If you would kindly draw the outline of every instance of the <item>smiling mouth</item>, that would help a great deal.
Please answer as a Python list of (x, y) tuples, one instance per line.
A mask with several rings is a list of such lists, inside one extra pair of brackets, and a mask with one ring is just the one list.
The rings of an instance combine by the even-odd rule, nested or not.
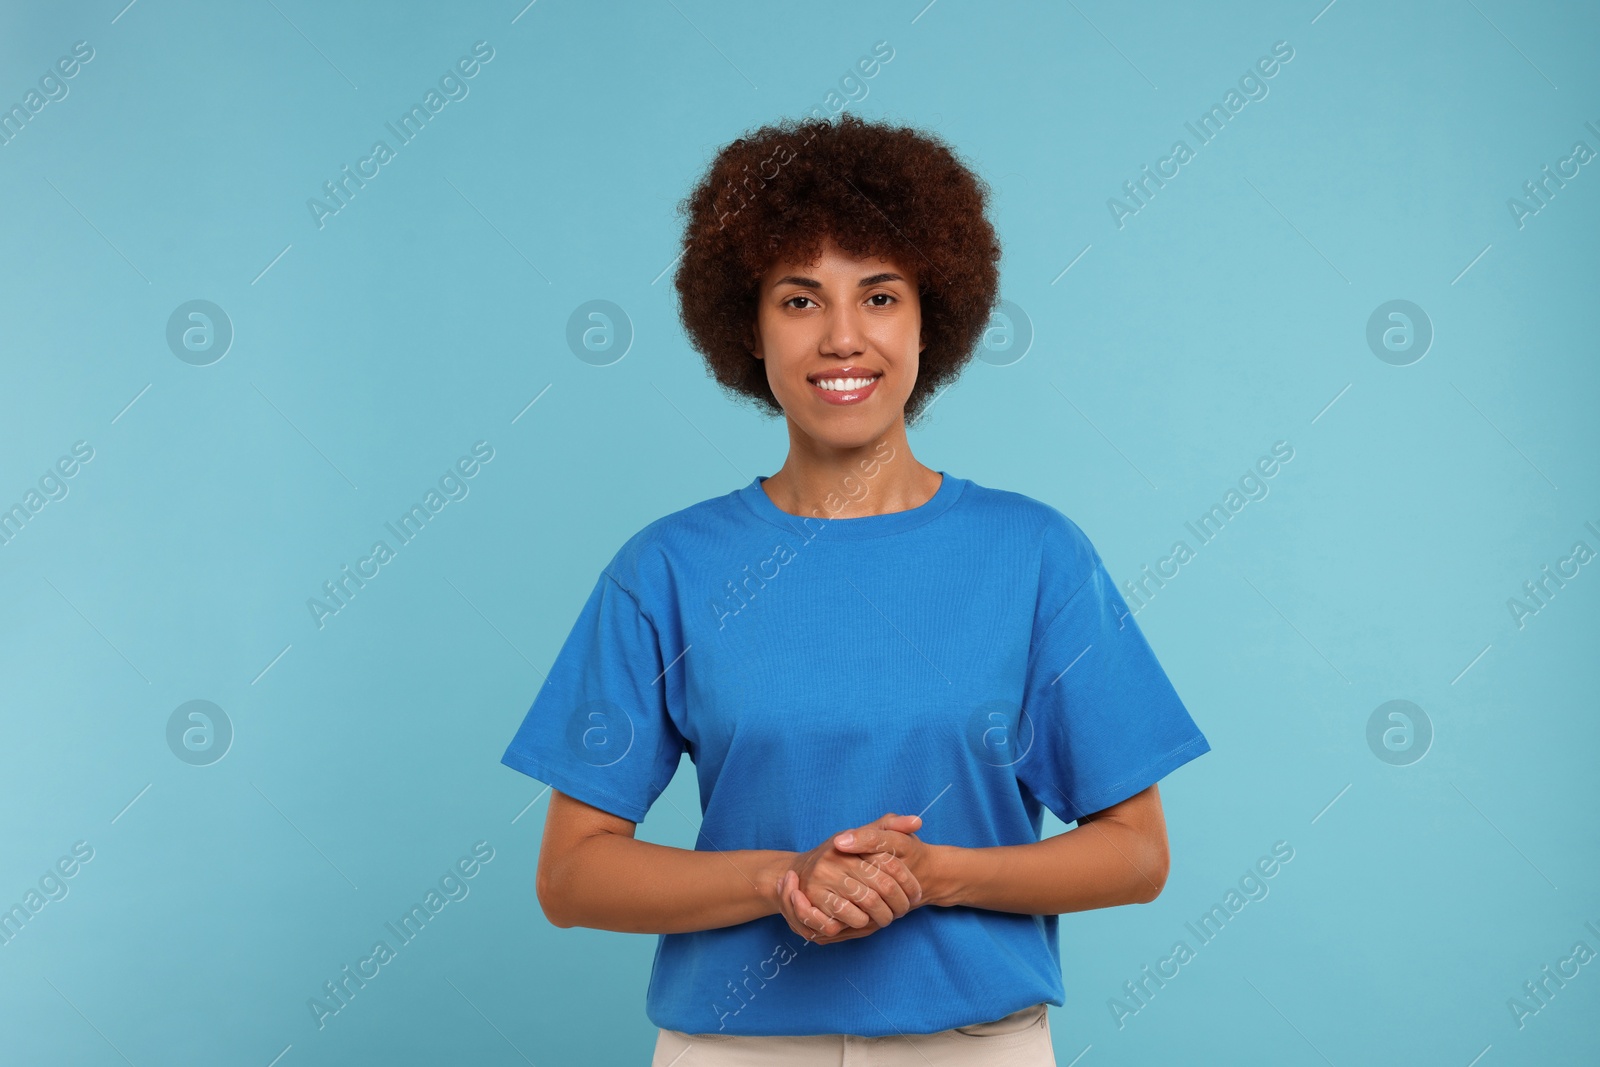
[(855, 372), (856, 368), (845, 368), (846, 373), (830, 372), (808, 379), (815, 395), (825, 403), (836, 406), (854, 405), (865, 401), (874, 394), (876, 385), (882, 376), (881, 372)]
[(879, 379), (882, 375), (871, 375), (856, 377), (824, 377), (813, 380), (813, 384), (817, 387), (828, 391), (847, 392), (860, 391)]

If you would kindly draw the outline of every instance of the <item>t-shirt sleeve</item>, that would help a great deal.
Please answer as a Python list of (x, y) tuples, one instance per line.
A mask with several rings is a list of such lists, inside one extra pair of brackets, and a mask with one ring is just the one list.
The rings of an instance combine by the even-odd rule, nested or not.
[(1033, 638), (1018, 738), (1027, 753), (1016, 763), (1017, 779), (1065, 824), (1137, 795), (1175, 769), (1210, 750), (1209, 743), (1190, 716), (1098, 556), (1091, 549), (1092, 569), (1079, 588)]
[(672, 779), (686, 746), (668, 711), (663, 658), (657, 631), (633, 595), (604, 570), (552, 665), (547, 678), (500, 761), (583, 802), (636, 823), (642, 821), (651, 805)]

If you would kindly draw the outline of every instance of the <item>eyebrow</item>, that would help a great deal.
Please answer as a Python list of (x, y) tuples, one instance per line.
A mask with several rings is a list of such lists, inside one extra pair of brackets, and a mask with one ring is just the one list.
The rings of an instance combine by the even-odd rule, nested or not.
[[(773, 282), (773, 288), (787, 284), (792, 284), (803, 287), (822, 289), (822, 284), (815, 279), (797, 275), (787, 275)], [(857, 286), (862, 288), (889, 281), (902, 281), (906, 280), (899, 274), (892, 272), (882, 272), (862, 278)]]

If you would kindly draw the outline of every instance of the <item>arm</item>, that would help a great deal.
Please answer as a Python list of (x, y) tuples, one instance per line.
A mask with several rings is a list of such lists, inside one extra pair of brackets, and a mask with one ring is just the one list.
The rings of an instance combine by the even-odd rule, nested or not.
[(635, 823), (587, 804), (552, 788), (537, 870), (536, 893), (547, 920), (559, 927), (581, 926), (632, 933), (676, 933), (724, 927), (779, 913), (778, 888), (796, 853), (778, 850), (735, 850), (723, 852), (687, 850), (636, 840)]
[(1037, 915), (1058, 914), (1155, 900), (1165, 884), (1169, 863), (1165, 822), (1156, 784), (1124, 801), (1079, 819), (1075, 828), (1033, 844), (980, 848), (933, 845), (923, 879), (928, 903), (967, 906)]

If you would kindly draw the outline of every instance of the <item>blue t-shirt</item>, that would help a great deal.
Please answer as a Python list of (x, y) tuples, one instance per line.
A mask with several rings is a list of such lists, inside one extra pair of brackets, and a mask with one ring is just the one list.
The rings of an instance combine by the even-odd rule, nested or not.
[[(685, 751), (697, 770), (702, 817), (696, 850), (778, 849), (800, 852), (890, 812), (922, 815), (925, 842), (977, 848), (1037, 842), (1045, 806), (1066, 824), (1127, 799), (1209, 749), (1084, 532), (1059, 510), (1026, 496), (942, 473), (940, 488), (919, 507), (881, 515), (831, 519), (795, 516), (776, 507), (757, 478), (742, 488), (664, 516), (632, 536), (605, 567), (501, 762), (593, 806), (638, 823), (672, 779)], [(1041, 1001), (1064, 1004), (1055, 916), (923, 905), (866, 937), (818, 946), (795, 934), (779, 914), (719, 929), (660, 935), (645, 1008), (654, 1025), (685, 1032), (757, 1035), (929, 1033), (995, 1019)]]

